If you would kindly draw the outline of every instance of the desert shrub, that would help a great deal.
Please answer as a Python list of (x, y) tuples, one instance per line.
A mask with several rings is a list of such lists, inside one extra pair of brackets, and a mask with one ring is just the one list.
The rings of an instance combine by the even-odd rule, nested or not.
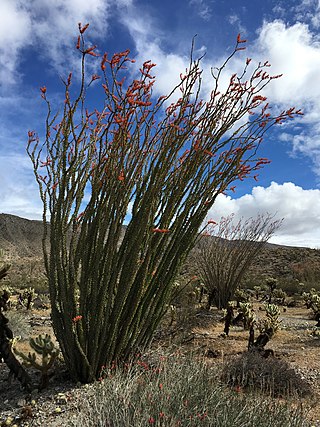
[(9, 264), (5, 264), (1, 263), (0, 266), (0, 280), (3, 280), (7, 278), (8, 271), (10, 270), (11, 265)]
[(307, 425), (303, 418), (301, 413), (291, 410), (288, 404), (278, 404), (268, 399), (264, 399), (225, 389), (219, 382), (216, 369), (207, 365), (204, 361), (195, 360), (190, 357), (171, 356), (151, 365), (141, 360), (125, 369), (110, 369), (104, 372), (105, 379), (87, 392), (85, 400), (79, 400), (78, 407), (79, 414), (71, 421), (69, 425), (86, 427), (93, 426), (98, 427), (102, 426), (117, 427), (129, 426), (140, 427), (149, 425), (170, 427), (177, 426), (228, 426), (247, 427), (251, 426), (276, 427), (302, 426)]
[(34, 307), (37, 308), (48, 308), (50, 305), (50, 298), (48, 294), (44, 293), (39, 295), (38, 296), (34, 301)]
[[(304, 260), (291, 264), (291, 269), (295, 278), (300, 282), (306, 283), (310, 286), (319, 286), (320, 278), (320, 268), (319, 264), (314, 262), (310, 260), (304, 259)], [(309, 253), (309, 256), (312, 255), (312, 253)]]
[(269, 295), (270, 291), (269, 292), (270, 289), (266, 282), (265, 277), (260, 275), (253, 275), (252, 273), (248, 273), (245, 277), (242, 282), (242, 287), (248, 292), (252, 294), (256, 299), (261, 300), (266, 300)]
[(36, 279), (32, 280), (31, 285), (31, 286), (35, 291), (37, 294), (48, 293), (49, 289), (48, 285), (48, 281), (46, 277), (43, 276), (42, 278), (41, 276)]
[(171, 304), (178, 306), (187, 306), (195, 304), (199, 298), (199, 293), (198, 289), (196, 285), (199, 281), (192, 278), (185, 277), (180, 275), (177, 279), (173, 284), (172, 289), (172, 293)]
[(292, 296), (293, 295), (301, 295), (302, 292), (306, 290), (307, 286), (305, 283), (295, 279), (282, 279), (280, 282), (281, 289), (288, 295)]
[(14, 337), (21, 337), (21, 339), (25, 339), (29, 338), (30, 333), (30, 329), (31, 329), (26, 316), (24, 312), (19, 311), (15, 310), (11, 310), (6, 313), (6, 317), (9, 319), (9, 325), (11, 330), (12, 330)]
[(257, 351), (249, 351), (226, 362), (223, 369), (222, 376), (222, 380), (230, 386), (236, 386), (254, 391), (260, 391), (273, 397), (284, 396), (297, 396), (302, 397), (311, 394), (311, 387), (308, 382), (301, 377), (287, 362), (273, 357), (265, 358)]

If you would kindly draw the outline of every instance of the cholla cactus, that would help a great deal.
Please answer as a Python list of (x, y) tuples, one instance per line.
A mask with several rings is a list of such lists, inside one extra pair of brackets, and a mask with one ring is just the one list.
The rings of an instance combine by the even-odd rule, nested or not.
[(279, 318), (280, 312), (280, 310), (278, 306), (274, 304), (266, 304), (265, 306), (266, 314), (266, 318), (261, 321), (260, 321), (258, 326), (260, 331), (260, 333), (262, 333), (268, 330), (272, 330), (272, 335), (273, 335), (278, 331), (280, 324)]
[(256, 320), (252, 304), (248, 302), (246, 303), (240, 303), (240, 310), (243, 315), (244, 328), (247, 329), (248, 329), (252, 326), (253, 326)]
[(279, 288), (280, 289), (275, 289), (273, 293), (274, 299), (275, 302), (281, 305), (284, 305), (285, 301), (285, 299), (287, 296), (286, 292)]
[(263, 352), (267, 358), (269, 354), (273, 354), (273, 350), (264, 350), (265, 346), (273, 336), (278, 329), (280, 323), (278, 318), (280, 313), (280, 310), (278, 306), (274, 304), (266, 304), (265, 308), (266, 312), (266, 318), (257, 322), (257, 326), (260, 332), (260, 333), (256, 340), (254, 338), (254, 323), (251, 324), (250, 329), (248, 344), (248, 350), (258, 350)]
[(0, 267), (0, 280), (5, 278), (6, 277), (11, 266), (10, 264), (6, 264)]
[(255, 293), (255, 298), (258, 299), (260, 298), (262, 290), (262, 287), (260, 286), (254, 286), (253, 289)]
[(305, 302), (307, 308), (311, 308), (314, 314), (314, 317), (318, 322), (320, 318), (320, 293), (313, 288), (308, 293), (304, 292), (303, 293), (302, 295)]
[(4, 293), (4, 292), (9, 295), (10, 298), (13, 294), (17, 293), (16, 292), (15, 289), (10, 286), (6, 286), (5, 284), (2, 286), (0, 286), (0, 294)]
[(272, 277), (267, 277), (265, 281), (266, 281), (266, 284), (269, 288), (271, 293), (272, 292), (276, 289), (276, 288), (278, 281), (277, 279)]
[(32, 302), (37, 295), (34, 288), (28, 287), (30, 288), (25, 289), (22, 296), (23, 300), (26, 300), (26, 308), (29, 310), (31, 308)]
[(303, 292), (302, 295), (304, 301), (307, 308), (310, 308), (311, 306), (311, 304), (312, 296), (318, 292), (313, 288), (311, 288), (309, 292)]
[(312, 336), (318, 339), (320, 339), (320, 328), (318, 327), (314, 327), (314, 329), (312, 331)]
[(35, 297), (36, 298), (37, 297), (37, 293), (35, 292), (34, 288), (29, 287), (24, 290), (23, 293), (20, 293), (18, 299), (18, 304), (24, 307), (28, 310), (32, 307), (32, 303)]
[(239, 288), (235, 291), (234, 296), (234, 297), (237, 303), (237, 307), (241, 306), (240, 305), (240, 303), (245, 303), (249, 302), (250, 296), (245, 290)]
[(278, 281), (277, 279), (272, 277), (267, 277), (265, 281), (268, 288), (269, 296), (268, 300), (269, 304), (271, 304), (273, 295), (278, 283)]
[[(49, 379), (49, 370), (53, 365), (59, 353), (59, 351), (55, 346), (51, 339), (50, 335), (46, 334), (45, 336), (40, 335), (35, 338), (30, 338), (29, 342), (32, 349), (36, 351), (32, 355), (29, 351), (28, 356), (14, 348), (14, 352), (23, 359), (23, 364), (27, 367), (33, 367), (40, 371), (42, 375), (41, 380), (39, 387), (41, 389), (47, 387)], [(37, 359), (37, 355), (41, 355), (41, 363)]]

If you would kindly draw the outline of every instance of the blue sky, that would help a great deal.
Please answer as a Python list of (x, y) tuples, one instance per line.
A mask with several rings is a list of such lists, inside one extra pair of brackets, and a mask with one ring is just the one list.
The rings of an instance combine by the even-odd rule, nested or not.
[[(0, 212), (13, 214), (32, 219), (41, 219), (42, 209), (30, 162), (25, 151), (28, 130), (43, 131), (46, 108), (40, 97), (39, 86), (47, 85), (49, 98), (57, 105), (63, 100), (60, 76), (67, 76), (69, 72), (78, 68), (77, 53), (74, 48), (76, 40), (78, 22), (90, 22), (89, 38), (102, 49), (111, 53), (129, 48), (138, 64), (150, 59), (157, 64), (157, 91), (160, 95), (168, 93), (187, 64), (192, 38), (196, 35), (196, 53), (207, 53), (203, 61), (204, 70), (219, 65), (234, 46), (237, 34), (248, 40), (247, 49), (232, 65), (235, 71), (249, 56), (258, 61), (270, 60), (273, 74), (283, 73), (283, 77), (272, 84), (267, 91), (268, 99), (275, 109), (286, 109), (294, 105), (304, 111), (304, 117), (271, 131), (261, 147), (260, 154), (273, 162), (260, 172), (258, 183), (252, 179), (237, 183), (236, 193), (220, 195), (209, 217), (217, 219), (223, 215), (234, 213), (238, 216), (254, 216), (258, 213), (268, 212), (284, 218), (283, 225), (271, 242), (296, 246), (320, 247), (320, 0), (267, 0), (263, 1), (225, 0), (164, 0), (160, 1), (134, 0), (59, 0), (0, 0), (0, 55)], [(210, 81), (206, 81), (204, 87), (210, 89)]]

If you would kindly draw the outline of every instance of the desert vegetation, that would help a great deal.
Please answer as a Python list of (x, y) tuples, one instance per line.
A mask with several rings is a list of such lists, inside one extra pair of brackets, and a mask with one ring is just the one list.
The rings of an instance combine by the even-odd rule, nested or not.
[[(44, 138), (29, 130), (28, 150), (43, 205), (43, 235), (42, 244), (44, 267), (40, 280), (33, 280), (36, 264), (31, 264), (22, 286), (16, 286), (8, 264), (0, 265), (1, 292), (0, 355), (12, 374), (19, 380), (27, 393), (19, 412), (12, 417), (7, 406), (2, 420), (4, 425), (25, 425), (38, 417), (40, 396), (50, 390), (52, 382), (72, 381), (72, 392), (66, 389), (57, 395), (57, 405), (40, 421), (49, 425), (140, 426), (230, 426), (308, 426), (306, 415), (314, 394), (312, 386), (299, 372), (266, 347), (280, 336), (284, 320), (280, 316), (292, 300), (306, 311), (300, 285), (298, 292), (283, 291), (277, 278), (262, 275), (254, 276), (249, 268), (280, 222), (268, 215), (233, 225), (231, 219), (221, 219), (219, 233), (214, 234), (214, 221), (206, 218), (219, 193), (231, 190), (233, 182), (251, 177), (269, 161), (257, 155), (263, 136), (272, 127), (302, 113), (294, 107), (273, 116), (263, 92), (264, 87), (278, 77), (270, 75), (268, 62), (260, 63), (249, 73), (250, 58), (245, 59), (242, 73), (231, 76), (225, 89), (221, 87), (228, 63), (245, 47), (245, 41), (238, 36), (233, 50), (223, 64), (212, 73), (212, 92), (203, 97), (201, 59), (195, 58), (192, 49), (188, 68), (170, 94), (154, 99), (152, 88), (157, 83), (152, 73), (155, 66), (150, 60), (144, 63), (133, 81), (126, 67), (135, 67), (129, 51), (99, 57), (97, 48), (86, 41), (87, 25), (80, 25), (76, 47), (81, 57), (81, 80), (78, 88), (71, 72), (64, 82), (63, 110), (54, 112), (45, 86), (41, 87), (41, 95), (47, 106), (46, 133)], [(92, 107), (87, 98), (96, 79), (102, 92), (102, 110)], [(33, 327), (28, 338), (29, 346), (15, 331), (23, 328), (23, 321), (16, 314), (20, 312)], [(87, 61), (99, 61), (100, 75), (87, 76)], [(204, 328), (216, 347), (204, 344)], [(218, 266), (220, 272), (210, 281), (206, 279)], [(240, 355), (235, 355), (238, 349), (235, 337), (241, 340)], [(198, 267), (204, 258), (208, 271)], [(218, 257), (205, 258), (209, 252)], [(310, 341), (317, 343), (316, 337), (309, 336)]]
[(271, 215), (260, 215), (256, 218), (251, 218), (245, 221), (243, 218), (236, 222), (234, 220), (234, 215), (219, 219), (218, 223), (210, 220), (206, 231), (200, 238), (194, 256), (195, 271), (199, 276), (205, 287), (208, 293), (208, 309), (213, 304), (219, 308), (227, 308), (229, 300), (234, 299), (234, 294), (253, 260), (262, 249), (264, 245), (281, 225), (281, 220), (273, 220)]
[[(233, 312), (227, 337), (224, 333), (227, 312), (214, 307), (208, 308), (208, 295), (204, 293), (200, 304), (200, 283), (198, 278), (192, 278), (192, 255), (186, 262), (176, 280), (171, 306), (158, 326), (149, 350), (138, 352), (130, 360), (113, 362), (101, 367), (97, 381), (90, 386), (71, 383), (72, 391), (64, 388), (69, 381), (62, 354), (56, 354), (57, 344), (50, 323), (50, 304), (47, 293), (43, 293), (41, 284), (39, 289), (34, 289), (35, 298), (30, 309), (18, 302), (22, 290), (14, 286), (14, 275), (8, 274), (2, 281), (1, 293), (10, 292), (5, 315), (13, 332), (13, 353), (29, 376), (32, 389), (41, 390), (36, 394), (20, 390), (21, 396), (27, 396), (25, 406), (9, 410), (9, 404), (4, 407), (1, 420), (23, 425), (33, 420), (46, 419), (49, 425), (60, 422), (66, 425), (107, 425), (122, 426), (126, 421), (134, 425), (218, 425), (259, 425), (300, 426), (309, 425), (308, 414), (317, 400), (318, 382), (307, 380), (304, 366), (315, 363), (318, 338), (313, 332), (317, 322), (302, 288), (296, 293), (286, 293), (284, 300), (277, 298), (280, 287), (277, 279), (266, 276), (255, 289), (245, 288), (246, 280), (229, 302)], [(15, 379), (10, 386), (12, 396), (16, 396), (20, 386)], [(306, 349), (302, 351), (296, 339), (301, 336)], [(293, 351), (294, 357), (288, 359), (288, 351)], [(272, 288), (272, 301), (269, 305), (269, 295)], [(7, 385), (4, 396), (10, 396)], [(49, 351), (45, 355), (41, 346)], [(3, 376), (3, 385), (8, 381)], [(293, 300), (297, 306), (291, 307)], [(252, 338), (252, 328), (256, 334)], [(45, 412), (44, 407), (51, 408)]]
[[(106, 53), (99, 59), (101, 76), (86, 77), (86, 60), (98, 57), (95, 46), (88, 45), (85, 38), (87, 28), (80, 25), (77, 45), (81, 58), (81, 81), (78, 94), (71, 90), (72, 74), (65, 80), (65, 100), (62, 114), (53, 112), (45, 86), (40, 89), (48, 108), (45, 140), (41, 141), (34, 131), (30, 131), (27, 151), (33, 164), (44, 208), (44, 259), (50, 293), (53, 327), (66, 363), (74, 378), (83, 382), (89, 382), (97, 378), (100, 367), (119, 359), (127, 359), (139, 349), (147, 347), (170, 302), (172, 286), (182, 263), (193, 246), (208, 212), (218, 195), (227, 190), (236, 179), (245, 179), (269, 161), (258, 157), (256, 153), (266, 130), (297, 115), (301, 112), (293, 108), (272, 116), (262, 89), (276, 77), (268, 74), (268, 63), (259, 63), (247, 78), (249, 59), (245, 62), (242, 74), (232, 76), (224, 93), (220, 86), (227, 64), (246, 42), (239, 36), (233, 50), (223, 65), (212, 74), (212, 89), (209, 100), (202, 99), (201, 85), (202, 81), (201, 59), (194, 59), (192, 49), (189, 67), (172, 93), (154, 100), (151, 93), (156, 80), (152, 74), (155, 65), (150, 61), (144, 62), (137, 78), (129, 84), (125, 70), (132, 61), (128, 51), (115, 54), (109, 59)], [(92, 81), (102, 78), (103, 111), (87, 108), (86, 97)], [(126, 215), (130, 216), (123, 236), (123, 226)], [(241, 120), (247, 114), (248, 120), (244, 125)]]
[[(82, 424), (86, 426), (107, 425), (121, 426), (126, 424), (140, 426), (152, 425), (161, 426), (185, 426), (202, 425), (207, 426), (248, 425), (275, 426), (286, 426), (303, 425), (303, 418), (300, 410), (294, 410), (287, 404), (277, 406), (268, 399), (249, 393), (243, 393), (242, 387), (226, 390), (221, 383), (216, 368), (198, 357), (184, 356), (178, 352), (171, 354), (160, 354), (158, 361), (155, 350), (152, 354), (152, 364), (139, 360), (133, 365), (126, 366), (124, 370), (113, 367), (102, 372), (108, 379), (92, 390), (88, 396), (88, 400), (73, 425)], [(265, 377), (265, 381), (271, 386), (270, 378)], [(267, 368), (269, 374), (273, 371)], [(234, 372), (229, 372), (230, 378)], [(299, 383), (293, 385), (299, 388)], [(284, 380), (281, 385), (285, 387)], [(98, 411), (92, 408), (100, 408)]]

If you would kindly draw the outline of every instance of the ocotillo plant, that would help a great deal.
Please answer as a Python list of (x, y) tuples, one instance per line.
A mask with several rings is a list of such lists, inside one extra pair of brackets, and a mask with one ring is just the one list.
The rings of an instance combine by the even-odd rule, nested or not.
[(208, 309), (214, 304), (220, 309), (228, 307), (228, 302), (235, 298), (234, 294), (254, 260), (270, 238), (281, 225), (281, 220), (274, 220), (273, 216), (269, 214), (260, 215), (248, 219), (242, 218), (234, 222), (234, 214), (222, 218), (217, 222), (213, 220), (209, 220), (208, 226), (206, 231), (200, 238), (194, 256), (195, 273), (201, 278), (208, 292)]
[[(88, 45), (85, 38), (86, 25), (80, 26), (76, 49), (80, 52), (82, 76), (78, 94), (71, 87), (73, 80), (71, 72), (65, 82), (65, 98), (61, 113), (53, 113), (46, 87), (41, 87), (41, 96), (47, 104), (46, 134), (42, 141), (34, 131), (29, 131), (28, 153), (32, 161), (44, 208), (43, 217), (45, 228), (43, 250), (51, 298), (53, 327), (67, 365), (73, 377), (86, 383), (99, 376), (100, 368), (114, 360), (125, 359), (149, 344), (171, 298), (171, 288), (180, 266), (194, 243), (206, 215), (220, 193), (228, 190), (231, 183), (249, 176), (269, 162), (256, 154), (264, 134), (271, 126), (302, 113), (294, 107), (275, 116), (270, 113), (262, 90), (275, 77), (268, 74), (269, 63), (257, 64), (248, 78), (250, 59), (245, 60), (243, 73), (232, 76), (224, 92), (219, 85), (228, 63), (238, 51), (243, 51), (245, 41), (238, 36), (234, 49), (221, 67), (212, 71), (212, 90), (207, 100), (201, 100), (201, 59), (194, 59), (192, 53), (189, 65), (176, 88), (169, 95), (155, 99), (152, 91), (156, 81), (152, 74), (155, 64), (148, 60), (143, 64), (135, 79), (130, 81), (131, 71), (126, 71), (132, 62), (128, 50), (109, 57), (105, 53), (99, 60), (96, 46)], [(86, 96), (93, 81), (101, 81), (103, 111), (91, 108)], [(100, 61), (101, 75), (86, 76), (87, 59)], [(170, 96), (177, 93), (181, 95), (170, 104)], [(122, 228), (127, 216), (128, 225)]]

